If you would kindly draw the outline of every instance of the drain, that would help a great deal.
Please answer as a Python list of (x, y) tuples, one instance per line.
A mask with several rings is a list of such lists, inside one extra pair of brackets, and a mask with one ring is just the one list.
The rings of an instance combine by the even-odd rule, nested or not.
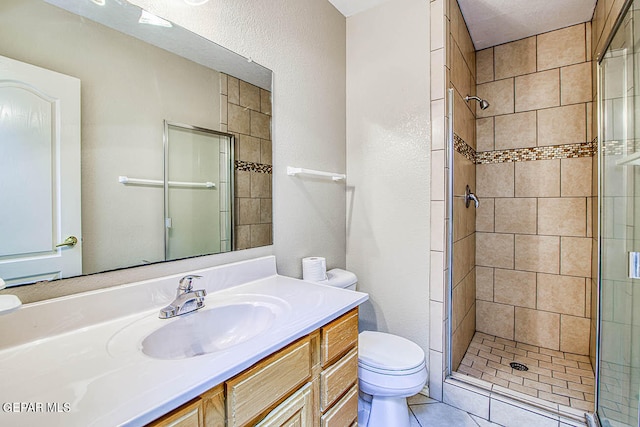
[(526, 365), (516, 362), (511, 362), (510, 365), (513, 369), (520, 371), (528, 371), (528, 367)]

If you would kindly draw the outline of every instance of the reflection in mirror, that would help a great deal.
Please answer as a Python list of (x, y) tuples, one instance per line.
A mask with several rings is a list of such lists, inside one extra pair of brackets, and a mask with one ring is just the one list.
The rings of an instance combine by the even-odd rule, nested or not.
[[(90, 0), (3, 0), (0, 5), (0, 173), (2, 178), (0, 230), (0, 276), (13, 285), (93, 273), (163, 261), (168, 251), (172, 259), (271, 244), (271, 72), (264, 68), (178, 26), (161, 20), (162, 26), (148, 24), (154, 19), (141, 20), (142, 10), (124, 1), (106, 0), (103, 7)], [(164, 121), (234, 135), (234, 147), (227, 136), (218, 156), (226, 158), (226, 194), (218, 170), (216, 190), (186, 189), (199, 193), (216, 194), (217, 205), (206, 212), (199, 206), (165, 215)], [(185, 232), (173, 235), (166, 218), (172, 218), (177, 232), (176, 215), (199, 214), (201, 218), (184, 218)], [(220, 239), (206, 237), (207, 245), (195, 238), (204, 236), (203, 224), (216, 224)], [(163, 186), (122, 184), (121, 177), (162, 181)], [(40, 139), (26, 138), (34, 118), (38, 121)], [(211, 179), (204, 173), (175, 181), (206, 182)], [(168, 202), (185, 203), (168, 185)], [(9, 111), (26, 119), (20, 124), (5, 120)], [(179, 238), (175, 251), (165, 241), (166, 236)], [(32, 232), (39, 228), (42, 232), (34, 241), (24, 230)], [(182, 156), (195, 147), (179, 143)], [(65, 148), (75, 137), (79, 150)], [(182, 157), (185, 167), (198, 159)], [(67, 222), (65, 210), (77, 207)], [(65, 266), (75, 261), (75, 271)], [(69, 244), (71, 237), (77, 237), (77, 244)], [(24, 220), (24, 225), (15, 225), (17, 219)]]
[[(0, 57), (0, 164), (0, 229), (0, 257), (1, 263), (0, 276), (10, 286), (27, 282), (56, 279), (63, 270), (70, 275), (82, 274), (81, 246), (76, 236), (81, 236), (80, 199), (80, 80), (1, 56)], [(55, 239), (66, 235), (64, 243)]]
[(233, 158), (233, 136), (211, 130), (165, 122), (165, 178), (164, 182), (165, 196), (165, 261), (207, 254), (212, 254), (231, 250), (231, 204), (233, 199), (231, 167), (229, 160)]

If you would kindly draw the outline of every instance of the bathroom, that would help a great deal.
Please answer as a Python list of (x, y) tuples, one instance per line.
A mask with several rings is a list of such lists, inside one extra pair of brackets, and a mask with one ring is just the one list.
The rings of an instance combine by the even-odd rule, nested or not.
[[(528, 344), (587, 356), (592, 367), (596, 363), (598, 162), (594, 150), (578, 157), (496, 162), (487, 157), (502, 151), (566, 144), (591, 144), (597, 138), (597, 54), (602, 52), (624, 2), (603, 0), (591, 5), (582, 21), (531, 34), (510, 43), (474, 48), (456, 2), (401, 0), (368, 3), (368, 10), (339, 12), (328, 1), (260, 3), (244, 8), (231, 1), (213, 0), (195, 7), (176, 0), (151, 1), (138, 0), (133, 2), (273, 71), (272, 174), (272, 243), (249, 249), (53, 282), (53, 286), (28, 286), (4, 290), (28, 302), (275, 254), (279, 275), (302, 277), (301, 258), (312, 255), (325, 256), (328, 266), (345, 268), (358, 274), (359, 290), (368, 293), (371, 300), (360, 307), (360, 328), (392, 332), (414, 341), (426, 351), (429, 371), (428, 395), (484, 419), (500, 423), (506, 416), (537, 414), (480, 387), (459, 368), (475, 331), (511, 341), (522, 335), (521, 315), (538, 316), (535, 307), (546, 284), (552, 297), (543, 313), (553, 313), (544, 331), (553, 331), (557, 348), (537, 336)], [(557, 102), (521, 107), (518, 96), (519, 77), (557, 73)], [(474, 164), (457, 151), (453, 159), (453, 199), (447, 193), (448, 166), (446, 153), (450, 113), (454, 124), (453, 134), (473, 149)], [(347, 174), (346, 184), (292, 178), (285, 173), (288, 165)], [(523, 256), (530, 261), (540, 254), (541, 270), (519, 264), (520, 242), (535, 240), (552, 248)], [(568, 288), (583, 287), (570, 295), (569, 311), (547, 279), (559, 275)], [(463, 197), (467, 183), (480, 200), (478, 208), (464, 208)], [(474, 94), (491, 104), (485, 111), (463, 97)], [(512, 93), (498, 86), (507, 80), (517, 87)], [(553, 219), (575, 211), (570, 223)], [(447, 103), (449, 87), (453, 87), (453, 113)], [(446, 291), (449, 272), (452, 276), (452, 300)], [(579, 330), (580, 334), (562, 340), (560, 335)], [(518, 215), (528, 220), (520, 224), (509, 221)], [(577, 74), (572, 83), (565, 82), (567, 73)], [(448, 245), (447, 229), (453, 229), (452, 244)], [(576, 123), (574, 111), (580, 108), (582, 116)], [(453, 271), (447, 268), (448, 256), (452, 257)], [(527, 170), (535, 163), (546, 169)], [(507, 273), (517, 277), (514, 281), (504, 280)], [(510, 322), (493, 322), (495, 315)], [(514, 56), (513, 64), (499, 61)], [(529, 243), (521, 250), (536, 251)], [(583, 46), (576, 43), (581, 30)], [(507, 136), (516, 128), (518, 137)], [(515, 282), (523, 288), (511, 289)]]

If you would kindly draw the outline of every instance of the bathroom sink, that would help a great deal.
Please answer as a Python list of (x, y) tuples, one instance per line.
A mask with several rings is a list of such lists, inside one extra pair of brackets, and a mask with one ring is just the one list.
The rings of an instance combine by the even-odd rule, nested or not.
[(170, 360), (185, 359), (230, 349), (264, 333), (287, 312), (287, 303), (277, 298), (262, 296), (243, 296), (230, 299), (188, 314), (167, 320), (158, 318), (157, 313), (145, 317), (129, 325), (112, 337), (108, 344), (108, 352), (115, 356), (131, 352), (135, 349), (152, 358)]
[(142, 352), (151, 357), (159, 359), (182, 359), (227, 349), (243, 342), (261, 333), (274, 323), (276, 314), (269, 305), (250, 303), (245, 303), (217, 307), (183, 316), (158, 329), (146, 337), (142, 342)]

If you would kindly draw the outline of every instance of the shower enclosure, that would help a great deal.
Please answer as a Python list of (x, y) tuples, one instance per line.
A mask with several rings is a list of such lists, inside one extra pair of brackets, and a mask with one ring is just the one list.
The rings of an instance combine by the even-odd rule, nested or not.
[[(432, 242), (432, 267), (437, 274), (444, 254), (444, 296), (439, 275), (432, 275), (432, 322), (442, 319), (446, 329), (444, 343), (434, 327), (430, 347), (433, 394), (460, 404), (459, 383), (490, 391), (490, 409), (478, 404), (480, 416), (494, 418), (494, 395), (540, 409), (544, 419), (583, 423), (586, 412), (591, 426), (640, 427), (640, 212), (640, 121), (640, 31), (635, 27), (640, 14), (640, 0), (612, 1), (598, 0), (592, 20), (476, 51), (456, 0), (444, 3), (444, 35), (431, 50), (436, 72), (442, 74), (443, 90), (432, 93), (432, 115), (445, 121), (434, 120), (432, 163), (434, 169), (433, 188), (440, 189), (438, 176), (445, 176), (445, 190), (432, 196), (435, 227), (442, 217), (446, 227), (431, 229), (438, 238)], [(437, 389), (441, 366), (446, 390)], [(480, 204), (471, 203), (470, 193), (477, 195)]]
[(637, 255), (640, 247), (640, 125), (640, 103), (637, 103), (640, 92), (640, 31), (637, 26), (640, 16), (640, 2), (632, 1), (623, 15), (598, 66), (599, 73), (600, 115), (601, 128), (599, 133), (600, 193), (600, 315), (599, 319), (600, 335), (597, 370), (597, 412), (602, 426), (639, 426), (640, 353), (640, 273)]

